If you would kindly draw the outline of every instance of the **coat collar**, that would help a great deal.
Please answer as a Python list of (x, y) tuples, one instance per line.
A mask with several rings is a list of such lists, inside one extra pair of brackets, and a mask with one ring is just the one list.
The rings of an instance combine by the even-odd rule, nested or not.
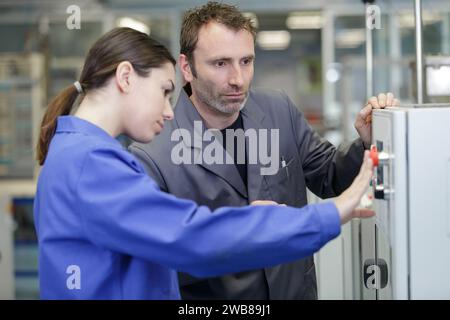
[(106, 142), (112, 143), (121, 146), (120, 142), (117, 140), (104, 130), (96, 125), (86, 120), (77, 117), (72, 115), (67, 115), (63, 116), (59, 116), (57, 119), (56, 133), (62, 133), (66, 132), (71, 133), (80, 133), (86, 135), (94, 136)]
[[(175, 118), (178, 128), (186, 129), (191, 135), (191, 140), (183, 140), (186, 147), (194, 149), (194, 157), (198, 157), (202, 156), (201, 152), (210, 142), (203, 141), (202, 137), (206, 130), (204, 122), (185, 90), (181, 90), (180, 94), (175, 107)], [(261, 164), (247, 164), (247, 182), (248, 192), (236, 167), (234, 164), (206, 164), (203, 162), (198, 164), (218, 176), (222, 178), (235, 188), (241, 195), (249, 199), (249, 201), (257, 200), (263, 177), (260, 172)], [(251, 129), (255, 129), (258, 133), (260, 129), (268, 129), (264, 124), (265, 115), (257, 105), (252, 90), (241, 112), (243, 119), (244, 130)], [(196, 120), (202, 123), (201, 127), (193, 125)], [(247, 155), (249, 150), (248, 141), (246, 138)], [(270, 142), (268, 146), (270, 153)]]

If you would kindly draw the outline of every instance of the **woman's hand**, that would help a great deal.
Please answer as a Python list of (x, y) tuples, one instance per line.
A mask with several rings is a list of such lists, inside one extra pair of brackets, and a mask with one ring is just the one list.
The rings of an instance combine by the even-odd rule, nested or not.
[(363, 208), (356, 208), (365, 192), (366, 192), (373, 173), (373, 163), (369, 156), (369, 151), (365, 151), (364, 160), (359, 173), (349, 188), (344, 191), (340, 196), (336, 198), (335, 203), (340, 215), (341, 224), (343, 224), (354, 218), (366, 218), (374, 216), (375, 211)]

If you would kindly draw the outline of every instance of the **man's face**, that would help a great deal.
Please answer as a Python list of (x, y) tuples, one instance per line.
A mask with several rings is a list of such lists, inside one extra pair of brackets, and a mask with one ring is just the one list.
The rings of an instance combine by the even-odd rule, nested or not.
[(201, 28), (199, 33), (197, 45), (193, 53), (194, 59), (194, 67), (196, 74), (191, 83), (193, 97), (197, 103), (201, 103), (217, 110), (222, 113), (231, 114), (239, 111), (248, 95), (249, 88), (253, 77), (254, 68), (253, 64), (254, 60), (254, 40), (252, 34), (246, 30), (235, 31), (219, 23), (211, 22)]

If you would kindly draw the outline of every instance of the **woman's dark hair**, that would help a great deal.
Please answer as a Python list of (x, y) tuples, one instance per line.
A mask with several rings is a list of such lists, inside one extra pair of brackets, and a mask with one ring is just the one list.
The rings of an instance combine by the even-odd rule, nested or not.
[[(144, 77), (149, 75), (151, 69), (160, 67), (164, 64), (169, 62), (175, 65), (176, 61), (167, 49), (157, 41), (146, 34), (129, 28), (115, 28), (104, 35), (92, 46), (86, 58), (79, 82), (81, 86), (82, 92), (84, 94), (92, 90), (100, 88), (107, 84), (108, 80), (114, 75), (119, 64), (124, 61), (130, 62), (138, 75)], [(58, 116), (70, 114), (73, 105), (79, 94), (75, 85), (70, 85), (57, 95), (49, 104), (42, 120), (37, 148), (37, 160), (41, 166), (45, 161), (51, 140), (55, 134), (57, 118)]]

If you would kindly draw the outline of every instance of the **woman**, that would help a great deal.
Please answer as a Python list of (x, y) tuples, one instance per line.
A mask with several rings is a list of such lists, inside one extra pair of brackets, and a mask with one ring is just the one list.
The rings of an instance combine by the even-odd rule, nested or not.
[[(42, 298), (51, 299), (71, 298), (92, 299), (180, 299), (175, 269), (198, 276), (210, 276), (264, 267), (295, 260), (311, 255), (340, 233), (340, 225), (355, 216), (371, 216), (373, 212), (366, 210), (353, 211), (366, 188), (372, 173), (372, 165), (366, 153), (361, 171), (352, 186), (333, 202), (309, 206), (300, 209), (275, 205), (217, 209), (213, 213), (206, 207), (200, 207), (191, 201), (178, 199), (160, 191), (136, 160), (114, 138), (123, 133), (136, 141), (147, 142), (160, 132), (165, 121), (174, 118), (169, 99), (175, 84), (175, 61), (166, 48), (145, 34), (126, 28), (117, 28), (106, 34), (95, 43), (87, 56), (80, 80), (60, 93), (49, 105), (42, 123), (38, 149), (38, 160), (43, 167), (39, 178), (35, 203), (35, 219), (39, 242), (40, 288)], [(80, 95), (82, 100), (75, 110), (71, 108)], [(255, 204), (276, 204), (270, 201), (262, 201)]]

